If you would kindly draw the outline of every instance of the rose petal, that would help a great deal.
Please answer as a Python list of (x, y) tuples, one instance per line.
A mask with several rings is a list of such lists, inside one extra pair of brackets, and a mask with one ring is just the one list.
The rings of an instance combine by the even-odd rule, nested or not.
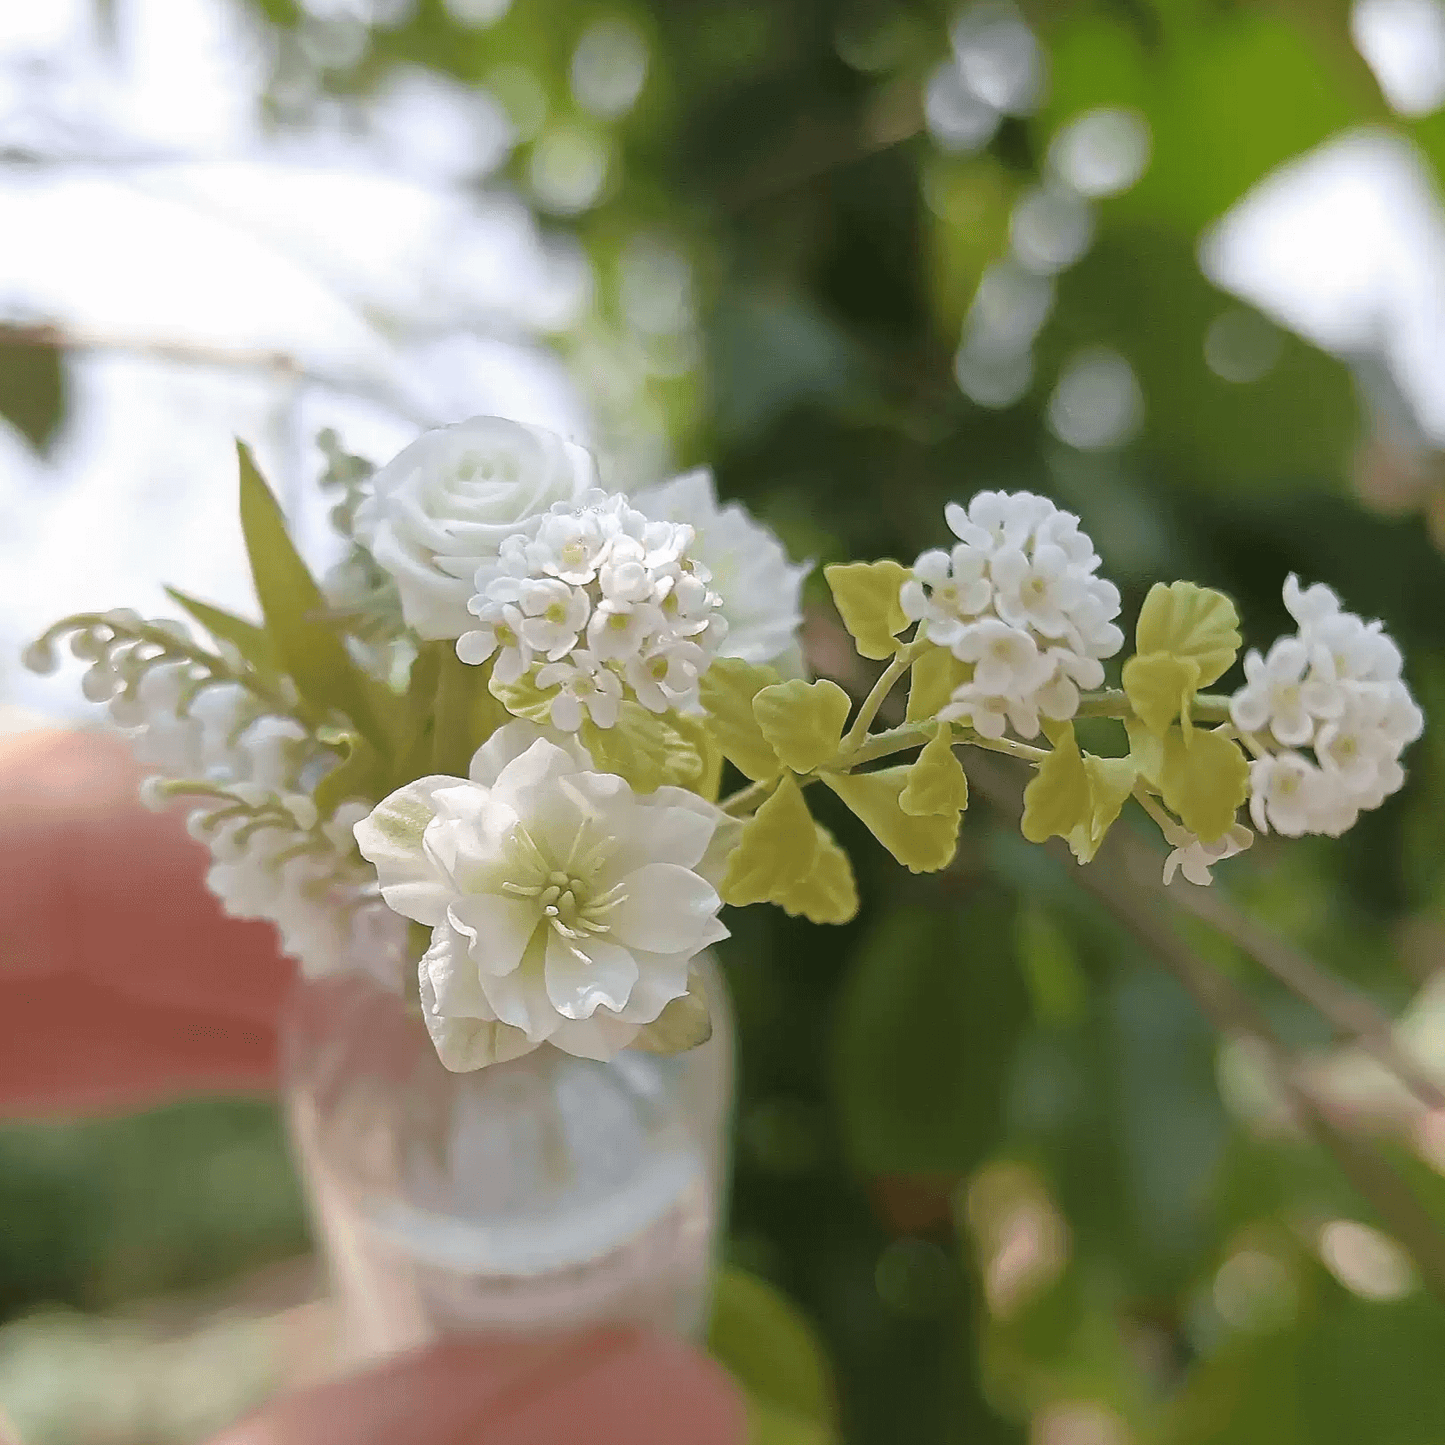
[(545, 971), (547, 994), (552, 1004), (564, 1019), (589, 1019), (602, 1005), (616, 1013), (624, 1008), (639, 976), (638, 964), (627, 949), (601, 938), (573, 942), (552, 931), (547, 947)]
[(621, 943), (654, 952), (669, 953), (699, 949), (722, 902), (711, 884), (687, 868), (674, 864), (652, 863), (633, 871), (619, 882), (625, 898), (607, 915), (613, 934)]

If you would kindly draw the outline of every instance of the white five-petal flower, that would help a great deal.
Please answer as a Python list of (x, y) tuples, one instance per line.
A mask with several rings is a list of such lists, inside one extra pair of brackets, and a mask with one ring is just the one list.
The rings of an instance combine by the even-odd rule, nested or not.
[(444, 1065), (461, 1071), (517, 1056), (545, 1042), (584, 1057), (610, 1059), (687, 990), (689, 965), (698, 952), (726, 935), (714, 880), (725, 856), (718, 830), (730, 826), (716, 808), (690, 793), (668, 786), (638, 797), (622, 778), (596, 771), (580, 744), (551, 742), (533, 725), (515, 721), (494, 734), (474, 757), (469, 778), (421, 778), (389, 796), (355, 830), (361, 852), (376, 866), (383, 897), (394, 910), (433, 929), (432, 942), (419, 967), (423, 1014)]

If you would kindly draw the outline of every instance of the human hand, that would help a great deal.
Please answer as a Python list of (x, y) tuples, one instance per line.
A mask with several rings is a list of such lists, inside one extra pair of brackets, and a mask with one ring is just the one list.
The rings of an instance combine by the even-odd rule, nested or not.
[[(203, 884), (207, 851), (188, 837), (179, 814), (152, 815), (136, 802), (137, 771), (123, 741), (102, 735), (36, 732), (0, 737), (0, 999), (0, 1115), (131, 1109), (190, 1091), (271, 1087), (275, 1077), (277, 1016), (292, 975), (268, 925), (227, 919)], [(739, 1445), (745, 1434), (741, 1401), (721, 1370), (680, 1343), (631, 1331), (605, 1331), (546, 1341), (454, 1339), (360, 1375), (290, 1396), (225, 1432), (213, 1445), (641, 1445)]]

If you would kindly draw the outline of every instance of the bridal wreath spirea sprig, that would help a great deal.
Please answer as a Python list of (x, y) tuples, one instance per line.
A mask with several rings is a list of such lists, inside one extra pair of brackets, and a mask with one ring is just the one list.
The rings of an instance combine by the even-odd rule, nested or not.
[(155, 806), (186, 799), (191, 832), (211, 848), (210, 884), (232, 914), (274, 921), (286, 947), (311, 973), (365, 968), (414, 997), (444, 1063), (457, 1071), (503, 1063), (544, 1045), (599, 1059), (631, 1047), (676, 1052), (711, 1032), (698, 955), (727, 934), (720, 909), (769, 902), (820, 925), (850, 920), (859, 900), (850, 857), (809, 804), (825, 788), (908, 870), (931, 873), (951, 866), (970, 797), (961, 747), (1006, 754), (1028, 773), (1020, 828), (1032, 843), (1059, 838), (1087, 864), (1131, 801), (1161, 830), (1163, 880), (1209, 885), (1214, 866), (1250, 848), (1258, 831), (1338, 834), (1403, 784), (1402, 752), (1424, 727), (1394, 642), (1321, 585), (1283, 584), (1297, 632), (1245, 657), (1232, 691), (1212, 691), (1238, 664), (1236, 607), (1223, 593), (1183, 581), (1153, 586), (1122, 664), (1121, 598), (1077, 518), (1034, 493), (983, 492), (945, 509), (946, 543), (914, 560), (844, 563), (823, 569), (839, 618), (876, 677), (864, 696), (800, 675), (800, 593), (808, 567), (790, 562), (779, 540), (737, 504), (720, 505), (708, 472), (603, 492), (592, 456), (572, 442), (502, 418), (478, 418), (423, 435), (379, 470), (326, 437), (326, 484), (345, 488), (333, 517), (350, 550), (324, 584), (313, 580), (251, 456), (241, 449), (241, 519), (262, 617), (254, 623), (173, 591), (189, 621), (147, 620), (127, 611), (76, 614), (55, 625), (29, 652), (32, 667), (54, 668), (58, 640), (87, 665), (81, 687), (129, 736), (150, 769), (142, 794)]

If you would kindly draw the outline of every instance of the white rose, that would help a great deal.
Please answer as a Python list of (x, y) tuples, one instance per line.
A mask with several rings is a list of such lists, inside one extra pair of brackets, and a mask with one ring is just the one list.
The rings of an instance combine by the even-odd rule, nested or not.
[(575, 1055), (605, 1060), (635, 1042), (671, 1001), (688, 993), (692, 959), (725, 935), (716, 884), (737, 831), (734, 822), (693, 793), (666, 786), (639, 797), (621, 777), (599, 772), (580, 744), (519, 720), (500, 729), (473, 757), (469, 778), (424, 777), (394, 792), (354, 829), (360, 850), (376, 867), (383, 897), (393, 910), (432, 928), (431, 945), (418, 965), (423, 1016), (444, 1065), (460, 1072), (515, 1058), (546, 1042)]
[(596, 484), (595, 461), (585, 449), (543, 429), (496, 417), (478, 417), (424, 433), (370, 479), (368, 494), (355, 515), (355, 536), (396, 581), (406, 622), (425, 639), (455, 639), (476, 625), (467, 608), (479, 566), (494, 561), (505, 538), (518, 533), (532, 534), (552, 504), (573, 501)]
[[(773, 663), (796, 651), (801, 620), (801, 589), (812, 564), (792, 564), (778, 537), (737, 502), (719, 507), (712, 474), (701, 468), (635, 494), (632, 503), (650, 519), (689, 523), (695, 532), (688, 554), (711, 572), (711, 586), (721, 597), (729, 629), (718, 653), (756, 663)], [(797, 670), (793, 662), (784, 662), (788, 670)]]

